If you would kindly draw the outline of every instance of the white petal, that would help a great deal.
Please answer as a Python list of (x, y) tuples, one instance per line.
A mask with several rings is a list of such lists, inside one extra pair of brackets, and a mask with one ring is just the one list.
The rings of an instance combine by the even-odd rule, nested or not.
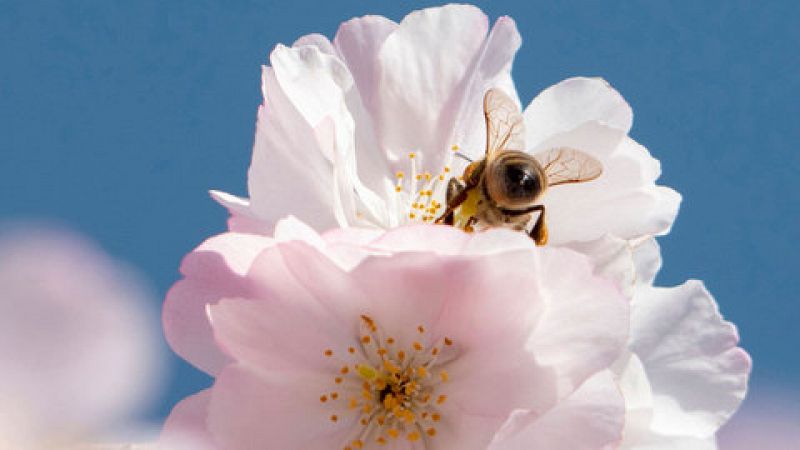
[(683, 285), (672, 288), (640, 288), (632, 306), (631, 328), (631, 348), (641, 360), (653, 390), (654, 410), (652, 429), (656, 433), (704, 438), (712, 435), (735, 411), (744, 397), (751, 365), (750, 358), (742, 349), (737, 347), (738, 335), (734, 326), (723, 320), (713, 299), (699, 281), (689, 281)]
[(385, 40), (399, 26), (394, 22), (382, 16), (366, 16), (359, 18), (354, 18), (342, 24), (336, 34), (334, 45), (343, 60), (347, 65), (357, 85), (362, 99), (368, 110), (373, 111), (377, 110), (379, 98), (377, 97), (380, 87), (377, 83), (381, 70), (377, 56)]
[(394, 172), (385, 152), (380, 147), (375, 132), (373, 115), (379, 108), (379, 94), (381, 87), (379, 83), (381, 68), (378, 58), (378, 54), (385, 40), (398, 26), (395, 22), (380, 16), (367, 16), (353, 19), (341, 25), (334, 40), (334, 45), (340, 56), (347, 66), (355, 82), (354, 86), (347, 94), (348, 106), (355, 120), (355, 134), (356, 156), (359, 177), (366, 187), (377, 193), (388, 195), (393, 194), (393, 185), (387, 189), (385, 185)]
[(520, 411), (515, 414), (498, 434), (496, 441), (490, 446), (490, 450), (523, 450), (536, 449), (559, 450), (595, 450), (610, 448), (620, 440), (625, 416), (625, 410), (623, 400), (611, 374), (607, 371), (603, 371), (589, 379), (574, 393), (551, 410), (540, 416)]
[(572, 242), (564, 245), (589, 257), (593, 263), (595, 275), (614, 281), (620, 291), (628, 298), (632, 298), (637, 277), (635, 267), (632, 261), (632, 249), (628, 242), (622, 239), (607, 235), (592, 241)]
[(271, 227), (289, 211), (318, 229), (327, 229), (338, 225), (337, 218), (334, 212), (333, 169), (328, 149), (322, 148), (317, 138), (315, 129), (299, 114), (277, 82), (273, 69), (265, 68), (263, 77), (265, 104), (259, 108), (257, 128), (252, 161), (248, 175), (248, 187), (251, 200), (250, 207), (253, 214)]
[(619, 130), (594, 122), (588, 122), (574, 130), (554, 136), (534, 149), (533, 153), (561, 146), (577, 148), (597, 158), (603, 164), (603, 174), (597, 179), (589, 182), (557, 186), (547, 190), (543, 197), (546, 210), (551, 244), (597, 239), (605, 234), (611, 234), (624, 239), (632, 239), (647, 235), (666, 233), (675, 219), (680, 201), (680, 195), (670, 189), (654, 184), (660, 173), (659, 162), (650, 156), (649, 152)]
[(653, 407), (652, 390), (642, 363), (636, 355), (627, 351), (613, 366), (611, 370), (615, 373), (616, 379), (625, 401), (626, 417), (621, 448), (628, 449), (636, 448), (639, 444), (652, 436), (650, 425), (652, 421)]
[(644, 286), (652, 286), (656, 276), (661, 267), (662, 263), (660, 248), (655, 238), (649, 236), (642, 239), (631, 242), (632, 252), (636, 269), (636, 279), (637, 285)]
[(219, 191), (213, 190), (210, 193), (211, 197), (221, 205), (228, 209), (230, 216), (228, 220), (228, 229), (232, 232), (268, 235), (273, 231), (271, 225), (258, 218), (251, 209), (249, 200)]
[(631, 127), (633, 115), (632, 110), (619, 93), (603, 79), (578, 77), (565, 80), (541, 92), (524, 111), (528, 146), (533, 147), (557, 134), (569, 131), (589, 121), (598, 121), (627, 134)]
[(330, 41), (323, 35), (317, 33), (313, 33), (308, 35), (303, 36), (295, 41), (292, 45), (292, 47), (312, 46), (317, 48), (322, 53), (330, 55), (335, 55), (336, 51)]
[[(363, 190), (356, 176), (355, 144), (354, 137), (355, 124), (354, 119), (347, 106), (346, 95), (353, 87), (353, 79), (341, 60), (334, 56), (326, 54), (314, 46), (289, 48), (280, 45), (272, 52), (271, 59), (276, 77), (282, 89), (305, 120), (314, 129), (319, 147), (333, 165), (333, 179), (329, 189), (333, 195), (333, 206), (340, 226), (356, 222), (356, 212), (359, 206), (359, 200), (372, 197), (368, 192), (359, 192), (360, 196), (353, 196), (355, 189)], [(300, 179), (300, 182), (314, 182)], [(283, 210), (284, 214), (293, 210)]]
[(500, 17), (494, 25), (485, 42), (479, 59), (470, 70), (472, 71), (471, 77), (460, 102), (460, 110), (457, 117), (451, 141), (461, 147), (461, 153), (473, 159), (481, 159), (485, 154), (486, 130), (483, 108), (483, 99), (486, 92), (491, 88), (499, 88), (513, 99), (517, 99), (516, 90), (511, 75), (511, 68), (514, 57), (522, 41), (513, 19), (506, 17)]
[[(488, 27), (487, 17), (476, 7), (465, 5), (450, 5), (440, 8), (431, 8), (413, 12), (404, 18), (397, 30), (387, 37), (378, 55), (381, 67), (380, 71), (377, 109), (373, 113), (376, 129), (382, 147), (393, 161), (402, 158), (410, 151), (429, 152), (432, 156), (444, 154), (453, 143), (448, 142), (460, 103), (469, 69), (482, 50)], [(422, 161), (432, 173), (438, 169), (433, 167), (437, 161)]]

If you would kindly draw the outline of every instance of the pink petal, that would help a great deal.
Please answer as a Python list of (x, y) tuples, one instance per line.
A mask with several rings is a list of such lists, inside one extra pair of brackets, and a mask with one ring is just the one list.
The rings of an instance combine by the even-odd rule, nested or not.
[(207, 389), (199, 392), (180, 401), (172, 410), (164, 425), (159, 441), (159, 447), (168, 450), (212, 450), (217, 448), (207, 427), (208, 406), (211, 398), (211, 390)]
[(606, 368), (619, 356), (627, 341), (628, 333), (628, 302), (611, 281), (592, 276), (592, 267), (586, 258), (563, 249), (545, 248), (539, 275), (548, 282), (542, 284), (544, 312), (528, 345), (540, 364), (554, 368), (560, 376), (559, 397), (570, 392), (599, 370)]
[(212, 397), (209, 405), (208, 426), (220, 447), (229, 450), (260, 450), (265, 448), (288, 449), (328, 450), (332, 448), (343, 448), (355, 424), (345, 419), (356, 415), (344, 415), (341, 421), (332, 422), (326, 412), (320, 407), (319, 394), (327, 388), (330, 379), (308, 375), (271, 373), (259, 374), (242, 365), (232, 365), (225, 369), (217, 379), (212, 391)]
[(229, 360), (216, 346), (206, 312), (206, 305), (215, 303), (224, 297), (237, 296), (247, 296), (249, 292), (248, 284), (244, 279), (252, 261), (259, 252), (272, 244), (272, 240), (261, 236), (232, 233), (227, 233), (209, 239), (184, 258), (180, 269), (185, 278), (177, 282), (168, 292), (165, 301), (162, 319), (166, 338), (173, 350), (195, 366), (213, 375), (221, 369)]
[(416, 225), (405, 226), (405, 227), (390, 229), (371, 243), (372, 247), (393, 252), (408, 252), (415, 251), (419, 252), (432, 251), (442, 254), (458, 254), (470, 239), (469, 234), (448, 226)]
[[(329, 349), (343, 351), (355, 340), (346, 325), (339, 322), (321, 305), (307, 295), (288, 299), (272, 298), (261, 301), (240, 299), (226, 299), (208, 308), (218, 343), (232, 358), (264, 371), (269, 370), (323, 372), (335, 373), (339, 366), (322, 354)], [(351, 320), (353, 326), (357, 326), (357, 316)]]
[(623, 399), (610, 373), (606, 371), (594, 376), (585, 382), (580, 388), (554, 408), (541, 415), (522, 411), (515, 413), (490, 447), (491, 450), (536, 449), (559, 450), (590, 450), (613, 449), (622, 437), (621, 433), (625, 418), (625, 409)]

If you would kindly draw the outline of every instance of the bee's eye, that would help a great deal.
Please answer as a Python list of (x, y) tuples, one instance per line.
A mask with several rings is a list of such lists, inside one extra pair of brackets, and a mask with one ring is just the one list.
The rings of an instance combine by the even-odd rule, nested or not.
[(507, 151), (492, 162), (487, 169), (486, 178), (486, 186), (489, 196), (495, 203), (504, 208), (519, 209), (531, 206), (536, 200), (543, 188), (542, 183), (543, 178), (542, 170), (534, 158), (524, 153), (513, 151)]
[(503, 180), (506, 196), (510, 199), (528, 199), (536, 195), (540, 189), (539, 180), (533, 168), (525, 164), (508, 164), (503, 167)]

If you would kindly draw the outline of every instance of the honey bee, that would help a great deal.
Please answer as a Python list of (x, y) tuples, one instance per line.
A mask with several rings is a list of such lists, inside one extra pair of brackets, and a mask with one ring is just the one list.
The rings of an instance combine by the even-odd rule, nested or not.
[[(540, 204), (539, 199), (549, 187), (565, 184), (586, 182), (598, 178), (602, 172), (602, 164), (594, 158), (579, 150), (566, 147), (552, 148), (533, 155), (524, 152), (524, 123), (520, 108), (500, 89), (490, 89), (485, 94), (483, 104), (486, 128), (486, 145), (484, 158), (469, 163), (460, 178), (450, 178), (446, 192), (446, 208), (436, 222), (460, 227), (471, 232), (476, 224), (492, 227), (501, 226), (517, 230), (525, 230), (535, 242), (539, 246), (546, 244), (548, 239), (544, 205)], [(526, 230), (534, 212), (539, 212), (530, 231)]]

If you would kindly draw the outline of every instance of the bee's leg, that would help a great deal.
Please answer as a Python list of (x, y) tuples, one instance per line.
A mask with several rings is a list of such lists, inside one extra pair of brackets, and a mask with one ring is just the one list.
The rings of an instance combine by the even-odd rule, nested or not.
[(531, 209), (531, 212), (535, 211), (539, 211), (539, 214), (534, 225), (529, 234), (530, 236), (535, 242), (537, 246), (542, 246), (546, 244), (548, 240), (548, 234), (545, 216), (545, 209), (544, 205), (537, 205)]
[(474, 231), (473, 224), (477, 223), (477, 219), (475, 216), (471, 216), (467, 221), (464, 227), (464, 231), (470, 233)]
[(454, 210), (463, 203), (467, 199), (466, 185), (458, 180), (458, 179), (454, 177), (449, 180), (446, 192), (446, 211), (434, 222), (438, 224), (443, 223), (447, 225), (453, 225), (454, 221)]

